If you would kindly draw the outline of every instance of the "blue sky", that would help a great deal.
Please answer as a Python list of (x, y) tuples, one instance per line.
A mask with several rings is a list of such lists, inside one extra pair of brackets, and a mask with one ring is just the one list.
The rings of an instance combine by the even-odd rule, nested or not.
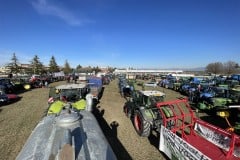
[(240, 63), (240, 0), (0, 0), (0, 66), (9, 62), (14, 52), (20, 63), (29, 63), (36, 54), (44, 65), (48, 65), (51, 57), (54, 56), (58, 65), (62, 67), (67, 59), (71, 67), (75, 67), (79, 64), (82, 66), (100, 66), (146, 68), (186, 68), (205, 67), (208, 63), (234, 61)]

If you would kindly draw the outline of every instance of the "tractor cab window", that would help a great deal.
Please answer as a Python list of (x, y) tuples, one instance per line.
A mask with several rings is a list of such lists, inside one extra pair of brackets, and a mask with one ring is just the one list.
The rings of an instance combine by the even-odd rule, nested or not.
[(141, 93), (137, 92), (136, 91), (134, 96), (136, 97), (134, 97), (136, 100), (137, 104), (143, 104), (143, 95)]
[(152, 96), (151, 99), (151, 104), (154, 105), (158, 102), (163, 102), (163, 99), (165, 99), (161, 96)]
[(144, 95), (143, 98), (144, 105), (150, 106), (151, 104), (151, 103), (148, 96)]
[(65, 89), (67, 90), (62, 90), (61, 93), (61, 97), (65, 97), (67, 101), (75, 101), (79, 99), (80, 98), (79, 94), (80, 95), (79, 91), (80, 93), (79, 89)]

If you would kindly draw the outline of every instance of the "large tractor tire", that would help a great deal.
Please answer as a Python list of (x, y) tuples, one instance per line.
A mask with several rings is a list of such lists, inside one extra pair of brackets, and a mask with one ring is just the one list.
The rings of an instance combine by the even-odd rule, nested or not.
[(134, 125), (134, 127), (139, 136), (146, 137), (148, 137), (149, 136), (151, 131), (151, 127), (150, 123), (145, 120), (139, 111), (136, 111), (134, 115), (133, 121)]

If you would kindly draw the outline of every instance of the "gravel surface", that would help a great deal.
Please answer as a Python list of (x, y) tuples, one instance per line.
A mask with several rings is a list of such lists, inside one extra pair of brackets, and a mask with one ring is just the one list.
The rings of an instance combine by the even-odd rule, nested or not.
[[(94, 112), (104, 133), (112, 147), (116, 155), (119, 160), (156, 160), (167, 159), (158, 149), (158, 139), (155, 132), (149, 138), (139, 137), (135, 131), (131, 120), (124, 115), (123, 111), (123, 107), (126, 101), (125, 99), (121, 97), (118, 91), (117, 79), (104, 87), (104, 91), (102, 97), (96, 107), (97, 108)], [(0, 107), (0, 159), (5, 160), (10, 160), (15, 159), (17, 155), (20, 151), (31, 132), (45, 114), (47, 107), (47, 102), (49, 90), (48, 88), (38, 88), (19, 94), (23, 98), (19, 101), (5, 106)], [(166, 89), (165, 90), (159, 87), (158, 89), (166, 93), (166, 100), (175, 99), (181, 95), (174, 91)], [(64, 82), (57, 82), (50, 85), (56, 85), (66, 83)]]

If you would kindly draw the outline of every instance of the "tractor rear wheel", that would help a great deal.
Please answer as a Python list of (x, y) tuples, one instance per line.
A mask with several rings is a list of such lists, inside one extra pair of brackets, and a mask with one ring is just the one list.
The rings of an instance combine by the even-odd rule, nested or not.
[(136, 111), (134, 115), (133, 122), (134, 120), (133, 124), (134, 122), (134, 127), (139, 136), (146, 137), (148, 137), (150, 134), (151, 130), (150, 123), (145, 120), (139, 111)]

